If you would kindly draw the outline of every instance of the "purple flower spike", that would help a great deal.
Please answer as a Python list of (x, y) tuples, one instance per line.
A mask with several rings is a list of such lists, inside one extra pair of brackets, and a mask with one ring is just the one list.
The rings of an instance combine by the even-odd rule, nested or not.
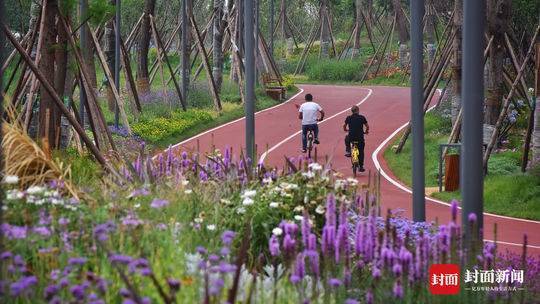
[(79, 265), (84, 265), (86, 263), (87, 259), (88, 258), (80, 257), (72, 257), (74, 258), (69, 258), (68, 263), (68, 264), (72, 266)]
[(399, 280), (395, 282), (393, 289), (393, 296), (398, 299), (402, 299), (404, 294), (403, 288)]
[(180, 289), (180, 281), (172, 278), (168, 278), (170, 279), (167, 279), (167, 283), (171, 291), (176, 292)]
[(477, 221), (477, 217), (475, 213), (470, 213), (468, 217), (468, 221), (471, 223), (475, 223)]
[(456, 200), (452, 200), (451, 203), (451, 207), (452, 221), (454, 221), (455, 222), (457, 218), (458, 206), (458, 202)]
[(270, 254), (273, 256), (278, 256), (280, 253), (280, 247), (278, 238), (274, 235), (273, 234), (269, 241), (269, 246)]
[(345, 302), (345, 304), (360, 304), (360, 302), (354, 299), (346, 299)]

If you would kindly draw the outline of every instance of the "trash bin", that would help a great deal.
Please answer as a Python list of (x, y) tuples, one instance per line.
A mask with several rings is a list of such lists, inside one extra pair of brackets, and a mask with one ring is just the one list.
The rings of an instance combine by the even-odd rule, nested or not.
[(459, 158), (460, 160), (459, 154), (447, 154), (445, 157), (445, 168), (444, 183), (445, 191), (450, 192), (455, 191), (459, 189)]

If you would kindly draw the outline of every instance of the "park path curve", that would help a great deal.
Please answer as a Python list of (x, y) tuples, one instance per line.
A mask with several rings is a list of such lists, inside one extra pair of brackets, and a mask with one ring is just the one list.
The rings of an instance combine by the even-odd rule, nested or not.
[[(318, 150), (319, 160), (327, 156), (332, 157), (332, 168), (346, 175), (351, 175), (350, 160), (344, 157), (343, 131), (342, 126), (352, 104), (359, 104), (360, 112), (367, 117), (370, 125), (370, 133), (366, 137), (366, 170), (376, 171), (380, 170), (382, 175), (381, 182), (382, 213), (385, 214), (387, 209), (400, 209), (403, 216), (412, 218), (412, 206), (410, 189), (398, 181), (389, 169), (382, 155), (384, 151), (398, 134), (399, 130), (405, 126), (410, 116), (410, 88), (375, 86), (371, 87), (324, 85), (300, 85), (301, 91), (282, 104), (257, 113), (255, 121), (255, 129), (256, 143), (260, 152), (267, 151), (263, 155), (266, 164), (282, 167), (284, 162), (284, 155), (296, 157), (301, 154), (300, 126), (295, 105), (301, 105), (305, 94), (311, 93), (326, 113), (326, 119), (320, 125), (320, 144)], [(540, 257), (540, 222), (488, 214), (484, 215), (485, 230), (484, 235), (485, 240), (494, 240), (493, 226), (497, 223), (498, 230), (496, 238), (500, 249), (508, 249), (514, 252), (520, 252), (524, 234), (528, 235), (528, 253)], [(209, 152), (214, 147), (220, 149), (231, 147), (237, 152), (245, 146), (245, 119), (239, 119), (202, 133), (171, 147), (176, 151), (190, 151)], [(427, 197), (426, 204), (426, 220), (447, 223), (450, 219), (450, 205)], [(361, 182), (367, 182), (368, 176), (364, 174), (356, 178)]]

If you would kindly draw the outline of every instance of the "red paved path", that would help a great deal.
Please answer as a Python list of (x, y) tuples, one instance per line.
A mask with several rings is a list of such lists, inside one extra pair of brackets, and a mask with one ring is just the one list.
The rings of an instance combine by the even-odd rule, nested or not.
[[(309, 92), (324, 109), (327, 118), (320, 125), (321, 133), (318, 148), (319, 160), (327, 155), (332, 157), (332, 168), (345, 174), (351, 174), (350, 160), (343, 156), (344, 150), (342, 125), (351, 105), (360, 103), (360, 112), (367, 117), (370, 125), (370, 134), (366, 136), (366, 169), (376, 171), (377, 167), (373, 159), (377, 160), (389, 179), (398, 180), (390, 171), (381, 155), (384, 149), (372, 159), (372, 154), (386, 139), (407, 122), (410, 114), (409, 100), (410, 94), (408, 88), (311, 85), (301, 85), (304, 91), (286, 103), (262, 112), (256, 115), (256, 143), (260, 150), (270, 149), (265, 160), (269, 165), (283, 166), (283, 156), (300, 156), (301, 141), (299, 133), (300, 125), (295, 104), (301, 104), (305, 93)], [(520, 252), (524, 233), (528, 233), (529, 253), (540, 257), (540, 222), (529, 221), (485, 215), (485, 240), (493, 240), (493, 226), (497, 222), (499, 247)], [(195, 151), (198, 141), (201, 152), (211, 151), (212, 145), (221, 149), (231, 146), (238, 152), (245, 144), (244, 130), (245, 120), (238, 120), (187, 140), (173, 147), (180, 150)], [(383, 215), (387, 208), (401, 208), (405, 216), (412, 217), (411, 195), (384, 178), (381, 178), (381, 186)], [(450, 219), (450, 210), (448, 206), (428, 200), (426, 204), (427, 221), (436, 220), (441, 223), (447, 223)], [(361, 182), (367, 182), (367, 174), (357, 178)]]

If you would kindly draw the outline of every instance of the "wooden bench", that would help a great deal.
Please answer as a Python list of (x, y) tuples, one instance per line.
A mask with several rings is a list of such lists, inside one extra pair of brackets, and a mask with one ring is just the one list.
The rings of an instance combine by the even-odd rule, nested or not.
[(285, 95), (286, 89), (282, 84), (280, 79), (273, 77), (268, 73), (261, 73), (262, 83), (265, 89), (265, 91), (267, 95), (275, 100), (282, 101), (285, 99)]

